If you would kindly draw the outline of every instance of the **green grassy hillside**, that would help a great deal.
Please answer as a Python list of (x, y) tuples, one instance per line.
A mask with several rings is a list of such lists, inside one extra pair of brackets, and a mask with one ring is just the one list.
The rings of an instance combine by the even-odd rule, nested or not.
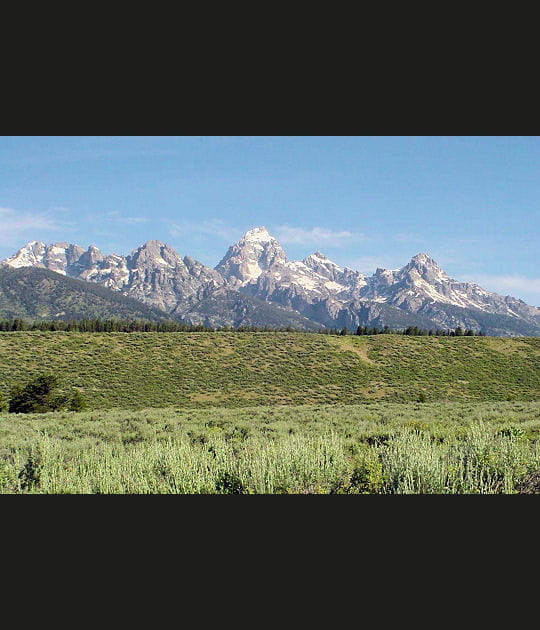
[(67, 383), (80, 388), (91, 409), (160, 407), (173, 406), (190, 408), (219, 406), (232, 407), (334, 403), (347, 404), (381, 401), (405, 402), (414, 401), (422, 394), (426, 401), (471, 401), (540, 400), (540, 338), (440, 337), (413, 337), (397, 335), (355, 336), (332, 336), (304, 333), (75, 333), (36, 332), (0, 333), (0, 391), (7, 396), (12, 384), (25, 382), (42, 371), (51, 370), (65, 378)]

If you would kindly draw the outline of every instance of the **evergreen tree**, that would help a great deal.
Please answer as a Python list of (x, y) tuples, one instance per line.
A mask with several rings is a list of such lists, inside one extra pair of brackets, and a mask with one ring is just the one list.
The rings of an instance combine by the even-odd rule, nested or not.
[(20, 385), (16, 385), (12, 388), (8, 411), (12, 413), (38, 413), (58, 410), (64, 408), (68, 402), (69, 397), (59, 392), (60, 382), (59, 377), (51, 373), (40, 375), (24, 386)]

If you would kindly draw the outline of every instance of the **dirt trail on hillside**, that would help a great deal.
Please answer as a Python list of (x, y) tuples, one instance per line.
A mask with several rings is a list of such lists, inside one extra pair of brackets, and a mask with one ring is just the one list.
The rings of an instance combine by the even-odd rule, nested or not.
[(347, 336), (341, 337), (334, 337), (328, 336), (327, 341), (343, 350), (352, 352), (358, 356), (364, 361), (372, 365), (376, 365), (376, 362), (369, 358), (367, 354), (367, 343), (356, 343), (351, 339), (347, 338)]

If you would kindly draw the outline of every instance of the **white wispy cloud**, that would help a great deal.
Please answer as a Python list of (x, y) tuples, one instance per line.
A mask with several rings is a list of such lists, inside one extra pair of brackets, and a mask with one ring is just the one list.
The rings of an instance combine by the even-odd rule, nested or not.
[(536, 303), (540, 303), (540, 278), (532, 278), (517, 274), (511, 275), (498, 275), (478, 274), (472, 275), (471, 274), (460, 276), (460, 280), (477, 284), (488, 290), (504, 295), (519, 296), (519, 294), (527, 295), (529, 300), (534, 299)]
[(402, 233), (397, 233), (391, 236), (385, 235), (385, 241), (389, 238), (394, 241), (401, 243), (421, 244), (426, 242), (423, 237), (416, 233), (410, 233), (400, 232)]
[(121, 216), (116, 218), (112, 219), (114, 223), (126, 224), (130, 225), (135, 224), (148, 223), (149, 219), (145, 217), (135, 217), (125, 216)]
[(189, 236), (195, 234), (204, 234), (218, 237), (230, 244), (238, 240), (242, 236), (242, 231), (227, 224), (223, 221), (219, 219), (207, 220), (197, 222), (184, 220), (173, 222), (169, 222), (169, 232), (173, 237), (177, 238)]
[(319, 245), (332, 245), (339, 246), (346, 242), (353, 242), (367, 239), (363, 234), (346, 230), (333, 230), (319, 227), (315, 227), (308, 229), (300, 227), (294, 227), (285, 224), (278, 226), (275, 230), (275, 235), (279, 242), (283, 244)]
[(109, 222), (130, 225), (146, 223), (150, 220), (147, 217), (135, 216), (127, 216), (123, 215), (118, 211), (110, 211), (103, 214), (102, 218)]
[(72, 224), (62, 221), (46, 212), (34, 212), (20, 211), (13, 208), (0, 207), (0, 246), (20, 247), (24, 244), (20, 240), (33, 239), (40, 240), (43, 232), (67, 229)]

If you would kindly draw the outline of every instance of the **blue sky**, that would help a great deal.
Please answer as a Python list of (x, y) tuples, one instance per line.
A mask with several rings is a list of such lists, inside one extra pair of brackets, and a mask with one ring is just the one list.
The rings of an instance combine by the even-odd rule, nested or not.
[(520, 298), (531, 304), (540, 306), (540, 138), (536, 137), (222, 137), (0, 137), (0, 260), (31, 240), (73, 242), (85, 247), (94, 243), (105, 253), (127, 254), (150, 238), (160, 240), (212, 267), (218, 263), (228, 247), (250, 228), (264, 224), (281, 243), (290, 259), (298, 260), (319, 249), (338, 264), (372, 274), (377, 267), (397, 268), (406, 264), (415, 253), (427, 252), (455, 279), (476, 282), (487, 289)]

